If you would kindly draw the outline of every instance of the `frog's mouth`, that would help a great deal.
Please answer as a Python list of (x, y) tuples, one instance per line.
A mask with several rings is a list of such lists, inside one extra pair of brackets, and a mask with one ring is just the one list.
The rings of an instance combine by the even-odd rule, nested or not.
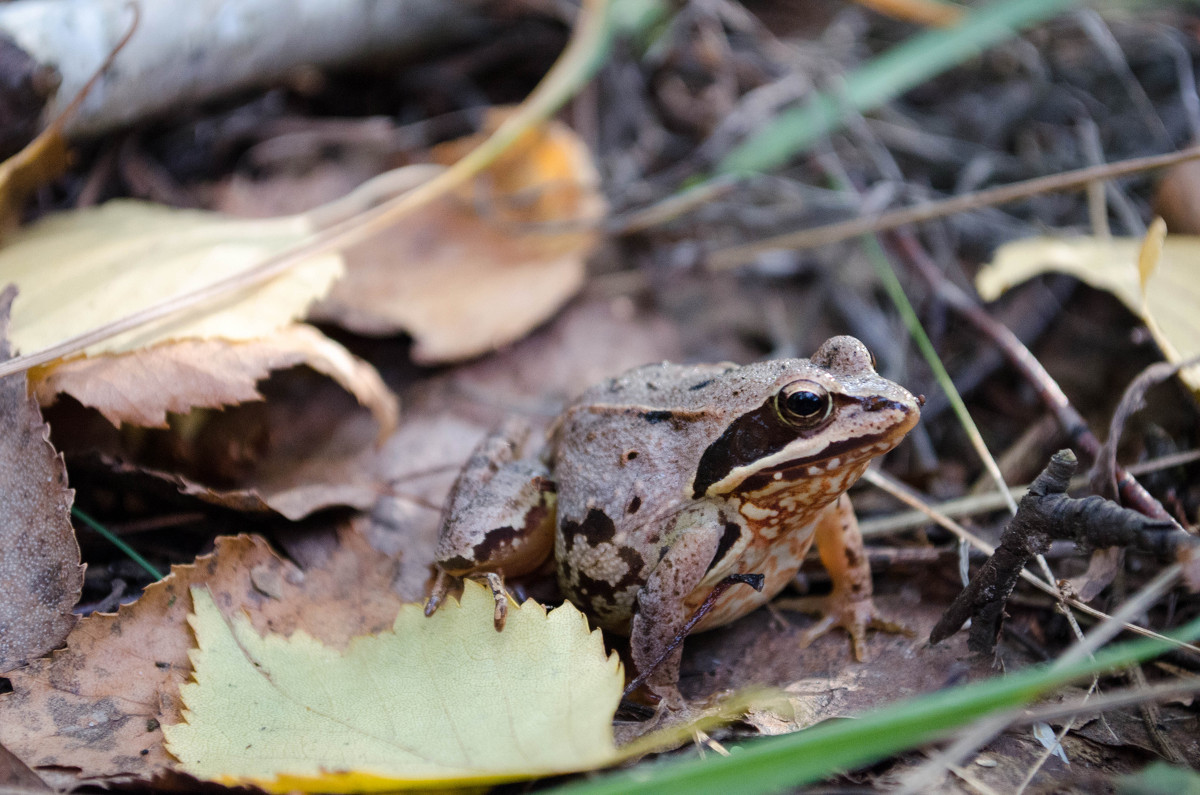
[(791, 482), (819, 477), (842, 471), (881, 455), (896, 447), (903, 438), (904, 433), (883, 432), (843, 440), (830, 445), (817, 455), (787, 461), (761, 470), (745, 478), (735, 489), (740, 492), (754, 492), (776, 482)]

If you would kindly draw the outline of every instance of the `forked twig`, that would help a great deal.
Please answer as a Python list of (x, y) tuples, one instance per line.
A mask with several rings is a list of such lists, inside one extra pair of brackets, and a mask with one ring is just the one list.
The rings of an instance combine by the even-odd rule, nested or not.
[[(907, 505), (926, 514), (932, 521), (987, 555), (993, 554), (995, 548), (953, 520), (939, 513), (926, 504), (921, 497), (906, 486), (874, 468), (869, 468), (862, 478), (885, 491)], [(1021, 574), (1022, 579), (1056, 599), (1060, 599), (1077, 611), (1100, 621), (1112, 620), (1113, 616), (1096, 609), (1072, 597), (1064, 597), (1055, 587), (1025, 569)], [(1200, 657), (1200, 647), (1168, 637), (1128, 621), (1122, 621), (1119, 627), (1135, 634), (1167, 643), (1176, 648), (1186, 650)]]
[(945, 612), (931, 633), (930, 641), (935, 644), (955, 633), (969, 617), (973, 619), (968, 646), (972, 651), (986, 653), (993, 651), (1000, 632), (1005, 606), (1020, 573), (1031, 558), (1048, 550), (1052, 538), (1067, 539), (1092, 548), (1115, 546), (1141, 548), (1160, 556), (1169, 556), (1184, 544), (1194, 546), (1198, 539), (1176, 530), (1173, 523), (1149, 518), (1097, 496), (1080, 499), (1068, 497), (1065, 492), (1078, 461), (1070, 450), (1057, 452), (1020, 502), (1020, 510), (1004, 530), (997, 550)]

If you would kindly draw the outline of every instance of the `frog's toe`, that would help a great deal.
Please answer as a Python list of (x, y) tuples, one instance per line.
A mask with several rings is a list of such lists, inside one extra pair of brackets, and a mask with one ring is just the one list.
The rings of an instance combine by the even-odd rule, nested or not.
[(640, 725), (639, 733), (648, 733), (652, 731), (685, 722), (691, 717), (691, 709), (685, 701), (677, 687), (657, 689), (651, 688), (653, 694), (660, 698), (654, 710), (654, 714)]
[(506, 626), (508, 602), (507, 593), (502, 575), (495, 573), (489, 572), (481, 575), (491, 591), (494, 601), (494, 627), (497, 632), (502, 632)]
[(901, 623), (892, 621), (886, 618), (881, 614), (874, 612), (869, 624), (869, 628), (893, 634), (900, 634), (910, 637), (914, 637), (916, 633), (913, 629)]
[(438, 566), (437, 573), (433, 586), (431, 588), (424, 610), (424, 615), (428, 617), (432, 616), (438, 609), (444, 601), (454, 578)]
[(826, 613), (812, 626), (803, 632), (801, 636), (801, 647), (804, 648), (808, 646), (837, 626), (839, 622), (836, 616)]
[(821, 613), (821, 618), (801, 635), (801, 648), (806, 647), (838, 626), (845, 629), (850, 637), (852, 654), (856, 661), (864, 661), (867, 629), (912, 635), (911, 630), (898, 623), (889, 620), (876, 609), (872, 600), (850, 600), (826, 598), (804, 600), (804, 605), (794, 605), (799, 609)]

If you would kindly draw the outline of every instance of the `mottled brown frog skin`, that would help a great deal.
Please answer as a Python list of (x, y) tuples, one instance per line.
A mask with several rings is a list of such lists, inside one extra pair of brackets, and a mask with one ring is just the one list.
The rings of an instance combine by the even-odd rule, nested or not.
[[(763, 574), (765, 581), (760, 593), (745, 585), (729, 587), (697, 626), (696, 632), (732, 621), (771, 599), (793, 578), (814, 538), (834, 582), (824, 620), (810, 631), (808, 641), (836, 625), (847, 627), (859, 658), (867, 626), (883, 624), (872, 603), (870, 578), (857, 526), (845, 492), (872, 460), (896, 446), (919, 419), (918, 401), (903, 388), (876, 374), (868, 350), (853, 337), (834, 337), (810, 359), (777, 360), (748, 365), (655, 365), (639, 368), (589, 389), (566, 410), (550, 443), (549, 473), (557, 489), (557, 523), (553, 547), (559, 581), (566, 596), (607, 630), (630, 635), (633, 664), (642, 671), (666, 655), (646, 683), (672, 709), (683, 705), (677, 688), (680, 649), (665, 652), (715, 586), (733, 574)], [(478, 528), (458, 535), (486, 552), (486, 536)], [(483, 561), (457, 567), (456, 574), (498, 570)], [(446, 550), (467, 550), (461, 543)]]

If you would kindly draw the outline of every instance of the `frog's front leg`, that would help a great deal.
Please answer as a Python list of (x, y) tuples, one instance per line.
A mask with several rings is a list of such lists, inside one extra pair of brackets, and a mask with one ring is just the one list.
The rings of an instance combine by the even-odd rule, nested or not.
[(908, 629), (885, 618), (874, 605), (871, 574), (859, 526), (848, 496), (844, 494), (824, 510), (815, 522), (815, 537), (819, 555), (833, 582), (833, 588), (829, 595), (816, 600), (816, 609), (824, 616), (802, 635), (801, 644), (806, 646), (835, 627), (845, 628), (850, 636), (853, 655), (857, 661), (863, 661), (867, 628), (910, 634)]
[(659, 715), (684, 710), (685, 704), (678, 687), (682, 649), (681, 640), (693, 615), (694, 598), (689, 599), (709, 572), (720, 547), (723, 524), (716, 506), (698, 504), (674, 518), (672, 530), (665, 534), (659, 548), (665, 552), (638, 592), (630, 627), (630, 642), (632, 662), (639, 676), (646, 676), (645, 685), (659, 700)]
[(545, 465), (538, 461), (519, 457), (521, 449), (529, 434), (529, 426), (513, 419), (485, 438), (475, 449), (452, 488), (446, 506), (435, 552), (435, 562), (439, 570), (425, 611), (428, 616), (437, 610), (454, 578), (471, 577), (486, 580), (496, 600), (494, 622), (497, 630), (503, 630), (508, 605), (502, 578), (519, 576), (536, 570), (547, 560), (553, 549), (556, 490)]
[(676, 642), (691, 617), (684, 600), (700, 583), (718, 548), (719, 534), (688, 530), (672, 545), (639, 591), (630, 629), (630, 642), (632, 662), (639, 675), (647, 675), (645, 685), (659, 700), (659, 713), (684, 710), (685, 704), (678, 687), (682, 646)]

